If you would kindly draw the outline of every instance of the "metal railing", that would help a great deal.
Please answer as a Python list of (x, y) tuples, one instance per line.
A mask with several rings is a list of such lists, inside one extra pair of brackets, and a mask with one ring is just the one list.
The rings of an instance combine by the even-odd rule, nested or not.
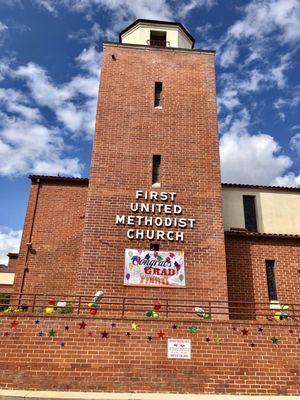
[[(201, 318), (209, 320), (265, 320), (272, 321), (281, 319), (279, 314), (284, 312), (279, 310), (270, 309), (270, 303), (229, 302), (225, 301), (196, 299), (192, 300), (180, 300), (168, 298), (154, 298), (119, 296), (102, 296), (97, 307), (93, 307), (93, 296), (82, 295), (30, 293), (12, 293), (10, 294), (0, 294), (0, 311), (10, 315), (21, 314), (19, 315), (40, 314), (51, 316), (64, 317), (81, 318), (86, 317), (106, 319), (116, 318), (121, 319), (130, 319), (149, 320), (147, 312), (157, 309), (160, 319), (174, 321), (195, 321)], [(282, 318), (294, 323), (300, 322), (300, 304), (289, 304), (288, 308)], [(201, 307), (203, 310), (203, 314), (195, 312), (195, 307)], [(97, 311), (91, 312), (91, 308)]]
[(149, 39), (151, 40), (147, 40), (147, 45), (159, 47), (168, 47), (170, 46), (170, 42), (168, 41), (161, 40), (157, 40)]

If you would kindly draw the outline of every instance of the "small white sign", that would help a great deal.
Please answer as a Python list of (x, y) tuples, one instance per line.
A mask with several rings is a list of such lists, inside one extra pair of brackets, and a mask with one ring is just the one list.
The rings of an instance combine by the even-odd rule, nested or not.
[(189, 339), (168, 339), (168, 358), (183, 359), (191, 359), (191, 340)]

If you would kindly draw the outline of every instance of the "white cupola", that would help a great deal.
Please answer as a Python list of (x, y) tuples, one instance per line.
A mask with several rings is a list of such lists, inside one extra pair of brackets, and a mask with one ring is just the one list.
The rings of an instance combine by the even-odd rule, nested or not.
[(189, 49), (193, 49), (195, 41), (194, 39), (184, 26), (180, 23), (176, 22), (161, 21), (141, 19), (138, 19), (122, 31), (119, 36), (120, 43), (138, 45), (146, 45), (158, 47), (165, 47)]

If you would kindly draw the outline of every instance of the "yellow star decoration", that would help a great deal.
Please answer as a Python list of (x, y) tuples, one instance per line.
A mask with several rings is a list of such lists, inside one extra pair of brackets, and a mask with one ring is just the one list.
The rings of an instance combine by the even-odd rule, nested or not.
[(137, 330), (138, 326), (136, 323), (137, 322), (132, 322), (131, 325), (131, 329), (135, 331)]
[(222, 340), (218, 335), (214, 338), (214, 342), (217, 344), (221, 344)]

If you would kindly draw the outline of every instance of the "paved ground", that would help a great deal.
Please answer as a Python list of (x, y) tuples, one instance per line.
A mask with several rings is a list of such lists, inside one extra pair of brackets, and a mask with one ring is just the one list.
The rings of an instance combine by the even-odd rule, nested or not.
[(240, 395), (204, 395), (176, 394), (154, 393), (103, 393), (81, 392), (70, 392), (48, 391), (37, 391), (15, 390), (0, 390), (0, 400), (22, 400), (26, 399), (37, 400), (63, 400), (67, 399), (72, 400), (248, 400), (257, 398), (260, 400), (300, 400), (300, 396), (262, 396)]

